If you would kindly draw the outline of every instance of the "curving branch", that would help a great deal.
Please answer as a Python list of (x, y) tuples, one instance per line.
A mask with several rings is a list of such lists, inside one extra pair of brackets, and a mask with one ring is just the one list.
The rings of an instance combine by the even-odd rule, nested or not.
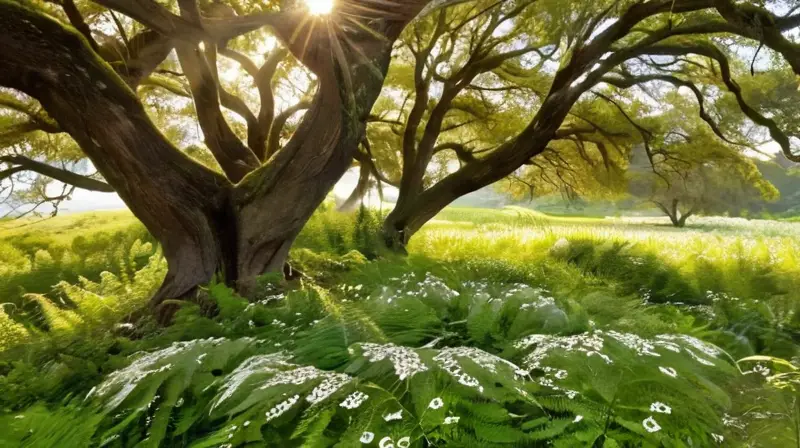
[(737, 4), (730, 0), (714, 0), (713, 4), (721, 16), (730, 24), (735, 27), (737, 34), (756, 40), (782, 55), (791, 66), (795, 73), (800, 75), (800, 46), (790, 40), (782, 33), (786, 30), (800, 26), (800, 19), (797, 15), (780, 18), (763, 8), (750, 4)]
[(655, 45), (650, 47), (646, 50), (647, 54), (671, 56), (690, 54), (695, 54), (707, 57), (716, 61), (720, 67), (720, 76), (723, 83), (729, 91), (734, 95), (741, 110), (750, 120), (759, 125), (767, 128), (772, 139), (780, 145), (785, 156), (791, 161), (800, 162), (800, 154), (793, 154), (790, 137), (786, 135), (776, 122), (760, 113), (746, 102), (741, 88), (733, 78), (729, 61), (723, 52), (714, 45), (703, 43), (695, 43), (693, 44)]
[(259, 159), (262, 161), (266, 160), (272, 153), (272, 148), (269, 147), (269, 141), (271, 129), (275, 118), (275, 101), (272, 83), (276, 74), (279, 65), (285, 58), (288, 54), (288, 51), (281, 49), (276, 49), (268, 55), (263, 65), (257, 71), (254, 77), (255, 83), (259, 92), (260, 100), (260, 108), (256, 123), (254, 130), (253, 142), (251, 146)]
[(703, 121), (705, 121), (715, 134), (723, 141), (732, 145), (741, 146), (750, 148), (752, 146), (745, 143), (734, 141), (726, 137), (717, 124), (708, 113), (705, 107), (704, 96), (698, 87), (693, 83), (674, 76), (658, 74), (656, 75), (628, 76), (622, 78), (610, 77), (603, 77), (601, 81), (622, 89), (626, 89), (638, 85), (655, 81), (659, 81), (669, 83), (677, 87), (685, 87), (691, 90), (695, 96), (697, 100), (699, 108), (699, 115)]
[(0, 172), (0, 181), (18, 172), (27, 171), (31, 171), (69, 185), (86, 190), (111, 193), (115, 191), (113, 187), (106, 183), (87, 176), (82, 175), (19, 155), (10, 155), (8, 156), (0, 156), (0, 162), (12, 165), (12, 167)]

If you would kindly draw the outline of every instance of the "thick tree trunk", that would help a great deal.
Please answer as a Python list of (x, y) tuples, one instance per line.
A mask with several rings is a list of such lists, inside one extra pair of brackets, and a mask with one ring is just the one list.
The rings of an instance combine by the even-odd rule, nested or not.
[(2, 1), (0, 5), (0, 60), (4, 61), (0, 75), (0, 84), (20, 90), (39, 100), (50, 115), (75, 139), (103, 176), (161, 244), (170, 267), (166, 280), (152, 303), (157, 307), (165, 298), (181, 298), (223, 268), (224, 250), (219, 231), (224, 228), (230, 183), (223, 177), (193, 162), (169, 143), (152, 123), (134, 93), (89, 47), (81, 36), (68, 30), (53, 20), (29, 10)]
[[(276, 154), (269, 163), (246, 178), (237, 189), (236, 201), (240, 221), (238, 279), (238, 288), (247, 295), (255, 285), (255, 278), (262, 273), (281, 269), (292, 243), (304, 225), (335, 184), (350, 166), (364, 131), (365, 122), (359, 118), (367, 116), (382, 87), (382, 79), (375, 76), (375, 67), (357, 64), (350, 67), (350, 75), (360, 88), (354, 93), (348, 92), (341, 77), (341, 70), (335, 66), (317, 67), (319, 91), (300, 127), (286, 147)], [(374, 62), (383, 74), (388, 68), (390, 46)], [(275, 224), (265, 228), (264, 222)], [(354, 109), (348, 110), (348, 101)]]

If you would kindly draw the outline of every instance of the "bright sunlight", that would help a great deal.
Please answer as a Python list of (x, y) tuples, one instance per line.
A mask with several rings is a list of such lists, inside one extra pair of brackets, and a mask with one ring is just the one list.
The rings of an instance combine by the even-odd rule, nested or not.
[(334, 5), (334, 0), (304, 0), (309, 10), (312, 15), (326, 15), (331, 13), (333, 9)]

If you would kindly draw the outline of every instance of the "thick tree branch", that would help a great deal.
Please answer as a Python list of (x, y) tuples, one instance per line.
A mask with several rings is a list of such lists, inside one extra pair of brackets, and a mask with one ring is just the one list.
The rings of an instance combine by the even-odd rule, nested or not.
[(168, 56), (175, 46), (175, 41), (170, 38), (153, 31), (148, 30), (134, 36), (127, 44), (128, 53), (123, 60), (112, 64), (131, 87), (135, 88), (145, 79), (153, 73), (157, 68)]
[(219, 54), (237, 62), (244, 70), (248, 74), (255, 79), (258, 76), (259, 70), (258, 66), (247, 56), (235, 50), (231, 49), (227, 47), (222, 47), (218, 49)]
[[(246, 175), (261, 165), (253, 152), (243, 144), (230, 127), (225, 118), (220, 108), (220, 89), (215, 75), (216, 69), (216, 63), (212, 68), (201, 50), (189, 44), (181, 42), (177, 45), (178, 57), (191, 89), (199, 122), (203, 132), (206, 144), (230, 180), (236, 184)], [(199, 21), (200, 17), (194, 0), (181, 0), (181, 14), (187, 16), (194, 21)], [(230, 103), (233, 99), (228, 95), (227, 99)], [(243, 101), (240, 105), (247, 109)]]
[(277, 49), (270, 53), (265, 62), (257, 72), (254, 78), (257, 89), (258, 88), (260, 99), (260, 109), (258, 114), (254, 140), (257, 140), (251, 146), (259, 159), (263, 161), (267, 159), (270, 154), (269, 145), (268, 141), (275, 116), (275, 103), (272, 83), (279, 65), (289, 53), (283, 49)]
[(220, 268), (220, 248), (211, 216), (218, 214), (229, 193), (230, 181), (193, 161), (174, 147), (154, 125), (136, 95), (114, 71), (96, 55), (83, 38), (46, 15), (13, 2), (2, 0), (0, 4), (0, 60), (4, 61), (0, 75), (0, 85), (19, 90), (37, 99), (48, 113), (77, 143), (102, 175), (161, 244), (170, 266), (164, 285), (157, 295), (157, 299), (182, 297), (202, 282), (208, 281)]

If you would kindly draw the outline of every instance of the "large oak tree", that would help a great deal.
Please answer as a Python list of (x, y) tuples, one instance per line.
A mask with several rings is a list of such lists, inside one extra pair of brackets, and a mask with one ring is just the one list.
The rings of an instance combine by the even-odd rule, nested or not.
[[(14, 103), (25, 121), (19, 124), (42, 131), (66, 133), (98, 171), (104, 181), (18, 154), (3, 159), (13, 174), (29, 170), (74, 186), (116, 192), (161, 244), (169, 266), (167, 277), (151, 304), (167, 317), (170, 307), (161, 306), (166, 299), (183, 298), (217, 274), (246, 294), (253, 288), (256, 277), (265, 272), (281, 270), (293, 240), (325, 196), (350, 165), (373, 104), (381, 89), (395, 39), (429, 2), (422, 0), (337, 1), (330, 15), (314, 16), (301, 2), (198, 2), (191, 0), (163, 3), (152, 0), (97, 0), (80, 10), (72, 0), (54, 1), (61, 9), (39, 2), (0, 0), (0, 86), (12, 89), (5, 103)], [(210, 169), (186, 155), (155, 124), (137, 93), (175, 50), (180, 70), (165, 69), (186, 79), (185, 89), (172, 89), (190, 95), (203, 138), (221, 172)], [(309, 109), (290, 138), (282, 146), (279, 119), (274, 113), (270, 83), (275, 69), (287, 52), (315, 76), (317, 88), (309, 102), (296, 107)], [(220, 56), (236, 60), (253, 76), (260, 93), (260, 113), (252, 113), (244, 102), (221, 87), (217, 67)], [(271, 53), (260, 67), (228, 46), (237, 37), (259, 31), (268, 26), (286, 50)], [(111, 51), (96, 38), (114, 31), (113, 25), (93, 28), (83, 14), (108, 14), (116, 25), (118, 51)], [(240, 139), (222, 106), (244, 117), (247, 139)], [(124, 33), (126, 21), (138, 21), (137, 34)], [(11, 139), (26, 133), (14, 128), (7, 133)]]

